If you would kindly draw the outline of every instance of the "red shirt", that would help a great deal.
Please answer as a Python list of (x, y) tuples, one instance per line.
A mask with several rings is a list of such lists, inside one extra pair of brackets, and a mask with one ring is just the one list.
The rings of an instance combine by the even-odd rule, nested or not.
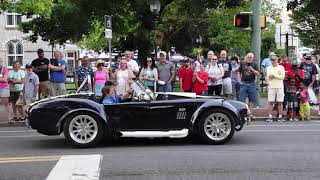
[(204, 81), (203, 83), (200, 83), (197, 79), (194, 83), (194, 87), (193, 91), (198, 95), (208, 90), (207, 84), (208, 80), (208, 72), (204, 71), (202, 71), (204, 72), (201, 71), (197, 72), (197, 74), (198, 75), (200, 79)]
[(285, 71), (285, 79), (287, 79), (288, 78), (287, 73), (290, 71), (292, 71), (292, 66), (290, 62), (286, 63), (281, 63), (278, 65), (282, 65), (284, 67)]
[(299, 69), (297, 69), (297, 73), (299, 74), (302, 79), (301, 79), (298, 77), (296, 77), (294, 72), (292, 68), (291, 70), (286, 73), (286, 77), (290, 79), (291, 78), (295, 78), (295, 82), (294, 80), (296, 87), (299, 87), (301, 82), (302, 82), (303, 77), (304, 79), (304, 74), (303, 70)]
[(192, 81), (193, 73), (194, 73), (191, 67), (187, 68), (183, 67), (179, 70), (179, 78), (183, 79), (182, 80), (182, 87), (184, 91), (187, 91), (192, 90)]

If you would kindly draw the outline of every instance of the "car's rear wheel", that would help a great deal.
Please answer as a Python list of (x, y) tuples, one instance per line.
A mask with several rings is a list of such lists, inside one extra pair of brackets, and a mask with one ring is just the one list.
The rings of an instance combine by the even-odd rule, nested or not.
[(200, 120), (199, 125), (199, 131), (198, 131), (200, 136), (206, 143), (213, 144), (223, 144), (227, 142), (231, 139), (234, 134), (235, 130), (235, 123), (232, 114), (228, 111), (224, 109), (218, 108), (220, 109), (213, 109), (208, 111), (204, 113)]
[(92, 114), (88, 113), (76, 113), (68, 118), (65, 123), (64, 128), (64, 135), (67, 141), (73, 145), (79, 147), (90, 147), (95, 145), (99, 143), (103, 137), (103, 125), (100, 119), (96, 116)]

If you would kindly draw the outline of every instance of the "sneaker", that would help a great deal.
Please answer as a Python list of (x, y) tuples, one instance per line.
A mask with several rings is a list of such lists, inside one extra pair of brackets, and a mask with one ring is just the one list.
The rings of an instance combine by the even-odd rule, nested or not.
[(295, 120), (292, 118), (289, 119), (290, 123), (291, 122)]
[(286, 122), (286, 121), (283, 117), (279, 117), (278, 120), (278, 122)]
[(296, 122), (300, 120), (298, 118), (294, 118), (294, 122), (295, 120)]
[(267, 120), (266, 118), (266, 122), (273, 122), (272, 118), (268, 118)]

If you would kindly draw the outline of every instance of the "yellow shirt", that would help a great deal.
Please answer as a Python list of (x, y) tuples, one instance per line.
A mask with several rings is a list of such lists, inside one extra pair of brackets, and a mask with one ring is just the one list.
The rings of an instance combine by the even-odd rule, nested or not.
[[(267, 78), (266, 76), (269, 86), (268, 84), (268, 88), (283, 88), (283, 81), (285, 77), (285, 70), (283, 66), (279, 65), (278, 64), (275, 68), (272, 64), (268, 69), (267, 72)], [(274, 78), (270, 79), (269, 77), (270, 75), (274, 75)]]

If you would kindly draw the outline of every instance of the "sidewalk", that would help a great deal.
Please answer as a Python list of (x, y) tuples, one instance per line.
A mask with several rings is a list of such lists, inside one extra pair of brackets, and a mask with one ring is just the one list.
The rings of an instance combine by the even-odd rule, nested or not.
[(16, 122), (12, 124), (10, 124), (8, 123), (7, 112), (5, 112), (3, 107), (1, 105), (0, 107), (0, 127), (10, 127), (25, 126), (25, 123), (23, 122)]
[[(261, 97), (260, 100), (261, 108), (254, 108), (252, 113), (256, 118), (254, 119), (259, 120), (266, 120), (268, 116), (268, 104), (267, 97)], [(311, 120), (320, 120), (320, 116), (318, 116), (318, 106), (311, 106)], [(276, 111), (273, 112), (273, 117), (276, 117)], [(286, 115), (286, 111), (285, 112), (284, 110), (283, 115)]]

